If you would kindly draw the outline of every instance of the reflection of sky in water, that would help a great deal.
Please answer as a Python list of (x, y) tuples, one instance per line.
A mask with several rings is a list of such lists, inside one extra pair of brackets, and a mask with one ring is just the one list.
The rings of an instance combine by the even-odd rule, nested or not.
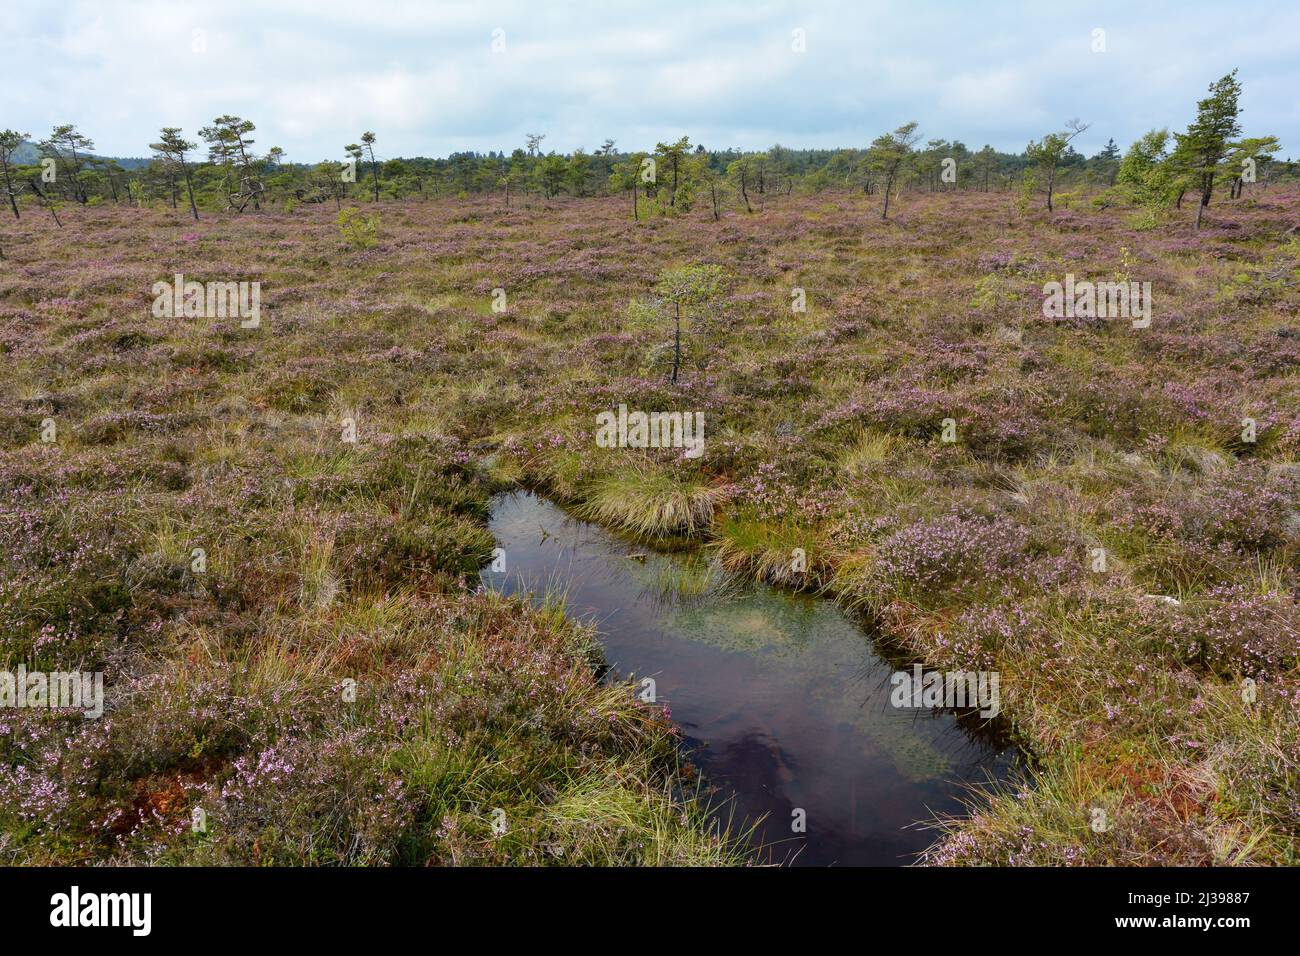
[[(797, 862), (811, 865), (902, 863), (931, 842), (933, 834), (913, 825), (938, 813), (960, 812), (961, 784), (1004, 775), (1012, 759), (966, 733), (951, 714), (895, 709), (889, 705), (889, 665), (875, 655), (870, 640), (829, 601), (763, 587), (724, 587), (705, 562), (689, 556), (657, 554), (567, 517), (556, 506), (521, 492), (496, 501), (491, 527), (506, 555), (506, 573), (483, 572), (485, 583), (506, 590), (565, 591), (570, 614), (596, 621), (607, 661), (621, 676), (654, 677), (659, 700), (670, 707), (708, 781), (719, 789), (718, 801), (735, 799), (720, 811), (750, 822), (767, 813), (758, 833), (780, 860), (797, 851)], [(790, 823), (794, 808), (806, 810), (807, 834), (791, 834)]]

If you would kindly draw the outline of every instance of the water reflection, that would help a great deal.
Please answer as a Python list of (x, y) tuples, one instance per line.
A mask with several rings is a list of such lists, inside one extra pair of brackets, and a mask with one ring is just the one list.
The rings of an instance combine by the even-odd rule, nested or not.
[[(708, 782), (717, 788), (721, 815), (758, 823), (757, 834), (777, 859), (804, 865), (889, 865), (905, 863), (932, 841), (932, 833), (914, 825), (938, 814), (960, 812), (963, 786), (1006, 775), (1015, 755), (985, 734), (973, 734), (951, 712), (899, 710), (889, 704), (889, 677), (895, 668), (879, 657), (867, 636), (829, 601), (760, 586), (737, 586), (698, 556), (652, 552), (569, 516), (553, 505), (525, 491), (496, 500), (490, 526), (507, 556), (505, 573), (483, 572), (484, 583), (507, 592), (564, 590), (570, 614), (590, 618), (599, 627), (606, 660), (618, 675), (654, 678), (659, 701), (670, 708)], [(806, 833), (791, 833), (800, 810), (806, 818)]]

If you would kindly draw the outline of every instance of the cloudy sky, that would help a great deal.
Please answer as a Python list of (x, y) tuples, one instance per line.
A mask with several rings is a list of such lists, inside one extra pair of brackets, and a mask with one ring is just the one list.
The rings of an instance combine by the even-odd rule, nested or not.
[(916, 118), (924, 135), (1013, 150), (1076, 116), (1094, 125), (1078, 144), (1089, 155), (1112, 137), (1123, 147), (1152, 126), (1185, 127), (1208, 84), (1236, 66), (1244, 86), (1244, 132), (1280, 136), (1285, 156), (1300, 152), (1300, 4), (1205, 2), (966, 2), (862, 0), (599, 0), (423, 0), (144, 0), (140, 2), (4, 0), (0, 51), (7, 68), (0, 89), (0, 126), (41, 135), (57, 123), (75, 122), (104, 155), (144, 156), (160, 125), (182, 126), (191, 138), (216, 115), (230, 112), (256, 121), (258, 148), (280, 145), (294, 162), (334, 158), (366, 128), (376, 131), (380, 156), (443, 155), (456, 150), (513, 149), (531, 132), (544, 132), (546, 150), (596, 149), (607, 136), (629, 150), (685, 134), (709, 147), (862, 146), (879, 133)]

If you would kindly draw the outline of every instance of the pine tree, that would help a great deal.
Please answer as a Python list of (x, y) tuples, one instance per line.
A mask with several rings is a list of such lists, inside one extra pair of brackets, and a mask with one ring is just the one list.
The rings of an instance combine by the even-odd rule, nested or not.
[(880, 173), (883, 179), (884, 200), (882, 212), (882, 220), (887, 220), (892, 189), (900, 173), (913, 154), (915, 145), (919, 138), (916, 121), (912, 121), (896, 129), (893, 133), (883, 134), (874, 140), (869, 151), (869, 163), (872, 169)]
[(1216, 179), (1223, 171), (1223, 165), (1233, 138), (1241, 134), (1238, 119), (1241, 109), (1238, 103), (1242, 88), (1234, 71), (1209, 86), (1210, 96), (1198, 102), (1198, 115), (1185, 134), (1177, 134), (1178, 146), (1177, 153), (1182, 157), (1200, 195), (1194, 228), (1200, 229), (1204, 207), (1209, 205)]
[(182, 137), (180, 128), (165, 127), (161, 129), (160, 141), (150, 145), (152, 149), (168, 164), (181, 171), (186, 183), (191, 211), (195, 222), (199, 220), (194, 194), (191, 170), (185, 159), (186, 152), (196, 148), (196, 143), (187, 141)]

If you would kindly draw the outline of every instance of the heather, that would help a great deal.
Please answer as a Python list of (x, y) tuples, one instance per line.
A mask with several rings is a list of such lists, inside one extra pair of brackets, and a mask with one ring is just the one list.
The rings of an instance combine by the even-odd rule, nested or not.
[[(1004, 720), (1032, 761), (1015, 788), (972, 795), (971, 815), (943, 823), (927, 862), (961, 864), (1300, 863), (1300, 478), (1297, 385), (1300, 192), (1276, 186), (1212, 205), (1200, 232), (1171, 214), (1149, 229), (1122, 206), (1076, 200), (1050, 214), (994, 192), (905, 193), (882, 222), (874, 196), (822, 193), (760, 196), (753, 213), (694, 211), (633, 221), (619, 197), (502, 203), (499, 196), (373, 204), (373, 241), (358, 242), (324, 204), (240, 215), (94, 206), (3, 222), (0, 308), (0, 658), (104, 671), (109, 707), (103, 720), (28, 711), (0, 712), (0, 859), (15, 862), (323, 863), (729, 863), (740, 855), (709, 828), (670, 722), (617, 682), (600, 683), (593, 635), (554, 604), (536, 609), (475, 587), (494, 545), (484, 522), (493, 492), (528, 483), (585, 517), (665, 545), (703, 548), (727, 570), (839, 599), (902, 653), (936, 666), (1000, 671)], [(1153, 282), (1153, 323), (1042, 317), (1042, 285), (1067, 273)], [(263, 326), (151, 315), (151, 284), (174, 276), (262, 283)], [(595, 415), (619, 407), (704, 412), (705, 450), (597, 448)], [(723, 281), (685, 311), (680, 374), (672, 381), (672, 317), (659, 282), (667, 269), (712, 264)]]

